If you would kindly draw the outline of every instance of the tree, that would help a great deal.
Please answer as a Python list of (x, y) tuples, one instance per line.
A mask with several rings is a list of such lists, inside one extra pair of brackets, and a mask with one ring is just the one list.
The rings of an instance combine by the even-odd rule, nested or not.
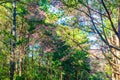
[(11, 46), (12, 46), (11, 50), (11, 54), (10, 67), (10, 80), (13, 80), (14, 76), (15, 66), (15, 62), (14, 57), (15, 59), (15, 55), (16, 41), (16, 4), (17, 0), (14, 0), (13, 5), (13, 25), (12, 32), (11, 32), (13, 36), (13, 39), (11, 41)]
[[(101, 39), (104, 43), (105, 44), (101, 46), (101, 48), (103, 52), (106, 50), (111, 53), (112, 57), (112, 59), (108, 59), (107, 57), (110, 55), (106, 55), (104, 52), (104, 56), (106, 56), (106, 58), (108, 61), (110, 65), (113, 69), (113, 74), (112, 79), (114, 80), (118, 80), (120, 79), (119, 74), (119, 50), (120, 52), (119, 43), (119, 39), (120, 41), (119, 34), (119, 13), (120, 15), (119, 8), (119, 3), (118, 5), (119, 1), (118, 0), (108, 1), (109, 0), (105, 1), (106, 0), (97, 1), (95, 0), (94, 2), (91, 0), (87, 1), (87, 0), (86, 1), (80, 0), (76, 1), (76, 4), (77, 3), (81, 3), (76, 6), (77, 5), (75, 4), (71, 4), (74, 3), (75, 1), (71, 1), (71, 2), (64, 0), (63, 1), (63, 3), (67, 6), (71, 8), (73, 6), (75, 6), (74, 9), (78, 10), (81, 13), (79, 14), (83, 14), (84, 18), (84, 21), (86, 20), (85, 18), (88, 18), (89, 22), (92, 22), (87, 25), (91, 25), (91, 26), (90, 29), (96, 34), (98, 34)], [(104, 47), (108, 46), (108, 48), (106, 48)], [(118, 13), (115, 12), (118, 10)], [(105, 24), (106, 19), (107, 21)], [(106, 26), (110, 25), (109, 26), (109, 27)], [(96, 19), (97, 17), (97, 21)], [(117, 20), (118, 18), (118, 22)], [(103, 49), (104, 48), (104, 51)]]
[[(94, 5), (98, 2), (93, 2), (91, 1), (87, 3), (87, 2), (79, 0), (66, 0), (64, 3), (64, 0), (61, 1), (57, 0), (13, 0), (10, 1), (6, 0), (1, 0), (0, 3), (0, 39), (0, 53), (1, 51), (0, 58), (0, 63), (1, 61), (0, 70), (3, 72), (0, 72), (0, 78), (3, 79), (8, 79), (9, 77), (8, 75), (10, 71), (10, 76), (10, 80), (16, 79), (17, 80), (58, 80), (72, 80), (77, 80), (81, 79), (82, 80), (93, 79), (94, 76), (90, 74), (90, 68), (88, 58), (88, 54), (87, 50), (89, 49), (88, 41), (90, 40), (86, 37), (90, 34), (86, 32), (97, 32), (103, 41), (107, 42), (107, 38), (109, 43), (111, 43), (109, 41), (114, 34), (110, 29), (115, 29), (109, 26), (111, 22), (110, 23), (110, 18), (107, 19), (106, 12), (105, 14), (101, 13), (106, 11), (104, 10), (104, 6), (100, 8), (100, 6), (94, 6), (94, 9), (92, 9), (90, 5)], [(95, 22), (93, 14), (94, 14), (99, 17), (100, 20), (109, 24), (105, 25), (105, 24), (101, 22), (98, 25), (99, 21)], [(114, 47), (114, 44), (108, 45), (107, 44), (104, 46), (108, 46), (115, 50), (118, 50), (118, 47)], [(84, 20), (88, 22), (87, 25), (83, 25)], [(101, 27), (101, 24), (107, 27)], [(109, 6), (109, 4), (105, 3), (106, 4), (104, 5)], [(97, 10), (101, 9), (101, 12), (97, 11)], [(105, 30), (104, 32), (105, 34), (102, 34), (103, 30)], [(10, 69), (6, 66), (10, 65)], [(106, 38), (105, 33), (106, 35), (110, 34)], [(87, 4), (91, 2), (91, 4), (89, 5)], [(95, 12), (99, 14), (97, 14), (93, 13)], [(14, 4), (13, 8), (12, 4)], [(85, 76), (83, 75), (88, 74)], [(93, 27), (90, 26), (93, 25)], [(81, 8), (78, 7), (80, 6)], [(85, 14), (80, 14), (83, 13)], [(64, 19), (63, 21), (61, 20)]]

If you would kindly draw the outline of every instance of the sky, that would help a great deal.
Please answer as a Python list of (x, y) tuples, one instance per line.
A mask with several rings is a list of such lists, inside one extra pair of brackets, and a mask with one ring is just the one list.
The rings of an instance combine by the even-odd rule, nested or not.
[[(97, 39), (95, 35), (96, 34), (92, 34), (92, 36), (90, 33), (88, 37), (89, 39), (90, 44), (92, 41), (92, 46), (91, 44), (90, 49), (99, 49), (100, 47), (101, 46), (97, 43), (95, 43)], [(67, 25), (67, 21), (71, 20), (74, 16), (65, 16), (67, 17), (64, 16), (60, 18), (59, 18), (57, 22), (56, 23), (58, 24)], [(49, 9), (50, 12), (54, 14), (63, 14), (64, 11), (60, 11), (60, 10), (51, 5)], [(88, 22), (84, 22), (86, 26), (86, 24)], [(94, 14), (93, 16), (97, 18)]]

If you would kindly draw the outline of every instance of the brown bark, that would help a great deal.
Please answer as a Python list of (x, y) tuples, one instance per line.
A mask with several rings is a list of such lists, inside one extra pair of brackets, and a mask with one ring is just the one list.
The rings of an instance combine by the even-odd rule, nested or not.
[[(113, 68), (112, 73), (113, 71), (112, 76), (112, 80), (120, 80), (120, 70), (119, 72), (120, 68), (120, 65), (119, 67), (120, 63), (120, 60), (113, 56), (113, 59), (112, 57), (114, 64), (116, 64), (115, 68)], [(117, 55), (115, 56), (120, 56), (120, 51), (116, 50), (114, 50), (114, 53)], [(117, 37), (116, 39), (115, 42), (116, 40), (116, 45), (119, 45), (119, 39)]]
[[(112, 80), (120, 80), (120, 60), (115, 57), (113, 57), (113, 60), (116, 65), (117, 65), (115, 69), (113, 69), (112, 78)], [(119, 41), (120, 37), (120, 7), (119, 5), (118, 12), (118, 30), (119, 40), (116, 36), (115, 42), (116, 41), (115, 43), (117, 44), (115, 45), (120, 47), (120, 39)], [(116, 56), (120, 57), (120, 51), (116, 50), (114, 50), (114, 52), (116, 55)]]
[(22, 59), (20, 57), (20, 65), (19, 76), (23, 75), (22, 74)]

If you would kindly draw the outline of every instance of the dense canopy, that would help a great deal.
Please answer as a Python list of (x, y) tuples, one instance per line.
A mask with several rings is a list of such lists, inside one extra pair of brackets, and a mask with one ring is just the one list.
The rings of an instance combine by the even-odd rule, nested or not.
[(0, 80), (120, 80), (120, 0), (0, 0)]

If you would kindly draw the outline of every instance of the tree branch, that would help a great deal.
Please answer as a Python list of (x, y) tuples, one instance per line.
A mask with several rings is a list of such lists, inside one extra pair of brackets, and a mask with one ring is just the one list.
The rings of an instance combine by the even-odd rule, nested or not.
[(120, 41), (120, 36), (119, 38), (118, 33), (116, 29), (115, 28), (113, 23), (109, 12), (103, 0), (101, 0), (102, 4), (106, 11), (108, 15), (108, 18), (111, 24), (112, 28), (114, 32), (117, 36), (119, 39)]

